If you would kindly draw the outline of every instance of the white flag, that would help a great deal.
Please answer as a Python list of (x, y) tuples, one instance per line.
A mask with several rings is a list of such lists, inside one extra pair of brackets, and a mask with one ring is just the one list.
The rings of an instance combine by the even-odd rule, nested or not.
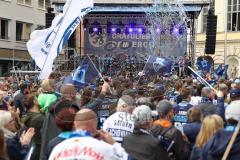
[(38, 79), (44, 79), (48, 77), (52, 71), (53, 63), (54, 60), (61, 51), (64, 46), (72, 34), (80, 23), (84, 15), (90, 11), (93, 6), (93, 0), (68, 0), (64, 6), (63, 13), (55, 17), (50, 28), (42, 30), (37, 30), (31, 33), (30, 39), (27, 44), (28, 50), (31, 56), (36, 62), (37, 66), (41, 69), (41, 72)]

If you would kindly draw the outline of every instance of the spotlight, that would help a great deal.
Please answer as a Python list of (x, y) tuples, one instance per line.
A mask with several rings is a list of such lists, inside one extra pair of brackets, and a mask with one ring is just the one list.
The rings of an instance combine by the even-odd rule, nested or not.
[(97, 32), (98, 30), (97, 26), (96, 28), (95, 26), (93, 29), (94, 32)]
[(157, 33), (160, 33), (161, 31), (160, 27), (159, 29), (158, 27), (156, 30)]
[(116, 31), (116, 28), (111, 28), (111, 31), (114, 32)]
[(134, 31), (132, 30), (134, 29), (130, 28), (128, 30), (130, 33)]
[(138, 31), (140, 33), (142, 33), (142, 28), (139, 28)]
[(179, 29), (175, 27), (173, 31), (175, 33), (179, 33)]

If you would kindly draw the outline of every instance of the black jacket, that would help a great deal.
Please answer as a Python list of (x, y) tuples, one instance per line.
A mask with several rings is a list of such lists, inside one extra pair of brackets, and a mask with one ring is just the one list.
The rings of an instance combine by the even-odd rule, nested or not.
[(9, 160), (23, 160), (27, 154), (30, 148), (30, 146), (28, 145), (24, 145), (22, 146), (18, 137), (16, 136), (13, 138), (7, 139), (6, 144), (7, 142), (7, 150), (9, 158)]
[(145, 132), (143, 132), (138, 129), (134, 129), (133, 133), (130, 134), (123, 138), (123, 142), (122, 145), (131, 158), (131, 160), (169, 160), (168, 155), (167, 153), (160, 144), (158, 139), (149, 134)]
[[(222, 159), (222, 157), (231, 138), (233, 133), (233, 131), (230, 131), (226, 129), (222, 129), (218, 131), (212, 139), (210, 139), (204, 147), (202, 153), (202, 159), (207, 160), (215, 160)], [(231, 149), (227, 159), (230, 160), (240, 160), (240, 135), (239, 133)]]
[(190, 145), (183, 139), (183, 135), (182, 135), (181, 131), (180, 131), (174, 127), (172, 127), (169, 129), (159, 125), (154, 125), (152, 129), (151, 130), (152, 134), (156, 137), (157, 137), (163, 133), (168, 129), (168, 130), (164, 135), (165, 138), (166, 136), (169, 140), (173, 140), (174, 142), (172, 149), (174, 154), (175, 160), (187, 160), (189, 156), (190, 149)]
[(48, 160), (48, 159), (51, 154), (51, 153), (55, 146), (56, 146), (60, 143), (66, 139), (56, 136), (58, 137), (53, 138), (48, 144), (47, 150), (43, 158), (41, 159), (44, 160)]

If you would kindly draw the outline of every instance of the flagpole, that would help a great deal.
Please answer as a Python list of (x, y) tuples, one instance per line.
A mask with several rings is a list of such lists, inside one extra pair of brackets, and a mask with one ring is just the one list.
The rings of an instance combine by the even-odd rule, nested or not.
[[(99, 75), (103, 80), (105, 82), (106, 82), (102, 75), (97, 68), (89, 56), (88, 54), (87, 56), (90, 60), (94, 67), (97, 71)], [(113, 93), (111, 88), (109, 86), (109, 90), (111, 94)]]
[(236, 140), (238, 134), (240, 129), (240, 120), (239, 120), (234, 132), (230, 140), (230, 142), (229, 142), (227, 147), (222, 158), (222, 160), (226, 160), (233, 145), (235, 140)]
[(89, 56), (88, 54), (87, 56), (90, 60), (94, 67), (97, 71), (99, 75), (103, 80), (105, 83), (105, 81), (102, 75), (96, 67), (95, 65)]
[(214, 88), (205, 80), (196, 72), (189, 66), (187, 67), (194, 73), (205, 83), (213, 90), (216, 92), (217, 92), (215, 88)]
[[(60, 28), (61, 28), (61, 27), (63, 23), (60, 23), (59, 28), (58, 26), (57, 32), (52, 31), (56, 34), (55, 35), (54, 38), (51, 45), (45, 60), (43, 66), (43, 68), (42, 68), (40, 73), (38, 77), (39, 80), (39, 77), (44, 69), (46, 62), (48, 58), (49, 53), (51, 50), (53, 45), (52, 44), (53, 44), (58, 33)], [(71, 1), (66, 10), (66, 12), (65, 12), (61, 21), (63, 22), (68, 11), (72, 3), (72, 0)]]
[(136, 84), (138, 84), (140, 80), (144, 73), (145, 68), (151, 56), (149, 54), (149, 56), (145, 65), (143, 69), (143, 74), (141, 75), (140, 76)]

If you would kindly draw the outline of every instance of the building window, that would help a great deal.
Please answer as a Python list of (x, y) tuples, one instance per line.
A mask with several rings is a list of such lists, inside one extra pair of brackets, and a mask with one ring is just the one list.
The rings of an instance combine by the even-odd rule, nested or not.
[(9, 21), (5, 19), (0, 19), (0, 39), (9, 39), (8, 35), (9, 27)]
[(50, 0), (38, 0), (38, 8), (43, 9), (48, 9), (46, 8), (51, 7)]
[(17, 3), (26, 5), (31, 6), (32, 4), (32, 0), (17, 0)]
[(207, 24), (207, 18), (209, 7), (208, 6), (204, 6), (202, 11), (203, 13), (202, 12), (203, 16), (203, 20), (202, 23), (203, 21), (202, 32), (206, 32)]
[(228, 7), (227, 22), (227, 27), (228, 31), (240, 31), (240, 0), (228, 0)]
[(23, 41), (25, 42), (29, 40), (31, 31), (31, 24), (22, 22), (16, 22), (16, 41)]

